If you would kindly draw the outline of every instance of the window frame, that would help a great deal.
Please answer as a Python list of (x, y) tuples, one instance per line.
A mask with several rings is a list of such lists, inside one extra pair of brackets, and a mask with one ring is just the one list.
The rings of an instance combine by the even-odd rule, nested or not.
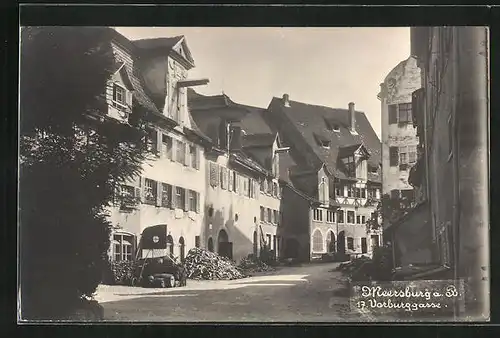
[(313, 221), (322, 222), (323, 217), (323, 210), (318, 208), (314, 208), (316, 209), (313, 209)]
[(175, 205), (177, 209), (184, 209), (185, 205), (185, 199), (186, 189), (178, 186), (176, 186), (175, 197), (176, 198)]
[[(348, 210), (347, 213), (347, 217), (346, 221), (348, 221), (345, 223), (350, 224), (355, 224), (356, 219), (355, 218), (355, 212), (351, 210)], [(353, 221), (351, 222), (350, 223), (350, 218)]]
[(315, 229), (312, 236), (312, 252), (323, 252), (324, 250), (324, 237), (320, 230), (319, 229)]
[(196, 191), (192, 190), (188, 190), (188, 201), (189, 199), (188, 206), (188, 210), (192, 212), (197, 212), (198, 208), (198, 199), (197, 201), (198, 194)]
[[(153, 205), (156, 204), (157, 198), (158, 196), (157, 181), (147, 178), (145, 178), (144, 183), (144, 203)], [(151, 186), (148, 185), (151, 184)]]

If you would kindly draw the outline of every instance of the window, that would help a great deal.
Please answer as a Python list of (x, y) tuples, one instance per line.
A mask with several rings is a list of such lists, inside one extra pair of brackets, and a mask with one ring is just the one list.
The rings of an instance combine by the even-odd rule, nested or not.
[(156, 203), (157, 195), (157, 185), (156, 181), (149, 179), (146, 178), (145, 181), (144, 195), (145, 203), (151, 204), (155, 204)]
[(176, 187), (176, 207), (182, 210), (185, 204), (185, 189), (180, 187)]
[(162, 152), (164, 157), (168, 159), (172, 159), (172, 138), (168, 136), (163, 134), (162, 137)]
[(337, 213), (337, 219), (338, 223), (344, 223), (344, 211), (342, 210), (338, 210)]
[(399, 151), (398, 147), (391, 147), (389, 148), (390, 162), (390, 166), (398, 166), (399, 162)]
[(366, 179), (367, 175), (367, 161), (363, 159), (361, 159), (358, 163), (356, 167), (356, 176), (357, 178)]
[(327, 213), (327, 217), (326, 221), (329, 223), (334, 223), (335, 221), (335, 213), (332, 211), (328, 210)]
[(366, 189), (365, 188), (361, 188), (361, 198), (366, 198)]
[(347, 211), (347, 223), (354, 224), (355, 222), (355, 215), (354, 211)]
[(388, 110), (389, 108), (389, 124), (395, 124), (399, 121), (397, 121), (398, 115), (398, 108), (396, 104), (392, 104), (394, 105), (389, 105)]
[(136, 195), (135, 187), (127, 185), (121, 185), (119, 188), (119, 202), (121, 203), (121, 207), (126, 208), (127, 206), (131, 206), (136, 205), (137, 202), (136, 197), (139, 197), (140, 193)]
[(267, 220), (268, 222), (272, 222), (272, 210), (268, 208), (267, 209)]
[(361, 216), (361, 224), (366, 224), (366, 216)]
[(336, 186), (335, 190), (336, 196), (343, 196), (344, 194), (344, 187), (340, 184)]
[(245, 177), (243, 177), (243, 192), (244, 196), (248, 196), (249, 194), (249, 179)]
[(273, 195), (274, 197), (278, 197), (278, 184), (275, 182), (273, 182)]
[(233, 186), (234, 192), (238, 192), (239, 185), (238, 184), (238, 176), (236, 172), (234, 170), (233, 172), (233, 176), (232, 178), (233, 182)]
[(196, 169), (198, 168), (197, 163), (198, 163), (197, 154), (197, 150), (195, 146), (191, 145), (192, 146), (189, 146), (190, 155), (191, 163), (191, 167)]
[(338, 124), (334, 124), (332, 128), (334, 132), (335, 130), (337, 133), (340, 129), (339, 125)]
[(313, 212), (313, 220), (316, 221), (322, 221), (322, 210), (320, 209), (314, 209)]
[(271, 195), (272, 194), (273, 184), (272, 186), (272, 182), (270, 179), (267, 183), (267, 194)]
[(123, 106), (126, 105), (126, 89), (121, 86), (115, 83), (113, 86), (113, 101), (119, 104), (118, 106), (123, 105)]
[(355, 191), (355, 196), (356, 198), (360, 198), (361, 196), (361, 189), (356, 187), (355, 189), (354, 187)]
[(226, 184), (227, 178), (227, 169), (222, 167), (221, 167), (219, 172), (220, 178), (220, 183), (221, 189), (225, 189), (227, 188)]
[(323, 237), (320, 230), (316, 229), (313, 234), (313, 248), (312, 248), (314, 252), (322, 252), (323, 250)]
[(210, 185), (214, 187), (218, 186), (219, 178), (219, 168), (217, 164), (211, 161), (209, 166), (210, 168)]
[(411, 164), (415, 164), (417, 159), (417, 146), (409, 146), (408, 149), (408, 163)]
[(403, 146), (399, 148), (399, 164), (408, 164), (408, 148), (407, 146)]
[(157, 131), (153, 129), (149, 129), (145, 138), (146, 146), (147, 151), (154, 153), (156, 153), (158, 149), (157, 148), (157, 141), (158, 143), (157, 136)]
[(273, 223), (277, 224), (279, 223), (278, 219), (279, 221), (278, 215), (278, 211), (274, 210), (273, 211)]
[(367, 253), (368, 249), (367, 242), (367, 238), (363, 237), (362, 239), (361, 237), (361, 246), (362, 252), (363, 254)]
[(162, 194), (161, 205), (164, 207), (171, 207), (172, 205), (171, 201), (172, 197), (172, 186), (168, 184), (164, 183), (162, 183)]
[(330, 148), (330, 141), (326, 140), (320, 140), (320, 144), (323, 148), (328, 149)]
[(176, 157), (177, 162), (184, 164), (185, 163), (186, 153), (186, 144), (180, 141), (177, 141), (177, 145), (176, 150), (177, 150)]
[(113, 234), (113, 257), (115, 261), (132, 261), (133, 257), (133, 251), (135, 239), (135, 236), (127, 234)]
[(401, 124), (408, 123), (412, 123), (412, 104), (410, 103), (402, 103), (400, 104), (399, 105), (399, 121), (397, 121)]
[(350, 250), (354, 250), (354, 238), (350, 237), (347, 237), (347, 248)]
[(356, 215), (356, 224), (361, 224), (361, 216), (360, 215)]
[(351, 177), (353, 177), (355, 174), (355, 167), (354, 156), (351, 156), (347, 157), (342, 159), (342, 160), (345, 166), (347, 175)]
[(260, 209), (260, 219), (262, 222), (265, 221), (265, 208), (261, 206)]
[(347, 187), (347, 197), (354, 197), (354, 186), (353, 188), (352, 184), (349, 184)]
[(190, 190), (189, 191), (189, 211), (196, 212), (197, 212), (198, 208), (198, 194), (196, 191)]

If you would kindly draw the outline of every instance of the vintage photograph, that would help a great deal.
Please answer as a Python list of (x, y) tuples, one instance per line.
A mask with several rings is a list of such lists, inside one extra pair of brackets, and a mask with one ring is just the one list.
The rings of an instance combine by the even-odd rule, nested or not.
[(489, 32), (487, 27), (104, 27), (26, 26), (20, 28), (18, 291), (18, 323), (48, 322), (275, 322), (354, 322), (489, 321)]

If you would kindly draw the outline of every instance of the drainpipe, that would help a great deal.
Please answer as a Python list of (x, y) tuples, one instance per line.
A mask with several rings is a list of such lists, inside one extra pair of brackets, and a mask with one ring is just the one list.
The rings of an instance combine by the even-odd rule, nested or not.
[(488, 117), (489, 113), (488, 102), (488, 34), (485, 27), (461, 27), (457, 29), (460, 34), (458, 80), (460, 85), (457, 110), (458, 160), (460, 164), (458, 168), (458, 175), (460, 179), (459, 191), (460, 227), (458, 242), (459, 249), (458, 256), (458, 277), (463, 279), (468, 283), (467, 287), (465, 308), (467, 317), (474, 320), (488, 320), (490, 316), (488, 269), (489, 271), (489, 200), (488, 191), (489, 187), (488, 174)]

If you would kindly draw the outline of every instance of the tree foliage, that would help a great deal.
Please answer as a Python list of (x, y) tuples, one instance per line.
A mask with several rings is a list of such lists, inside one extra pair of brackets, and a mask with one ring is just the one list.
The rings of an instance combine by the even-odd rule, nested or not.
[(68, 316), (83, 297), (92, 295), (100, 281), (109, 243), (110, 227), (106, 210), (113, 198), (116, 186), (140, 173), (145, 154), (142, 127), (133, 125), (124, 125), (117, 122), (89, 118), (95, 115), (105, 116), (107, 109), (105, 98), (106, 87), (115, 66), (111, 45), (112, 34), (108, 28), (24, 27), (21, 32), (20, 103), (20, 250), (21, 310), (23, 319), (53, 319)]

